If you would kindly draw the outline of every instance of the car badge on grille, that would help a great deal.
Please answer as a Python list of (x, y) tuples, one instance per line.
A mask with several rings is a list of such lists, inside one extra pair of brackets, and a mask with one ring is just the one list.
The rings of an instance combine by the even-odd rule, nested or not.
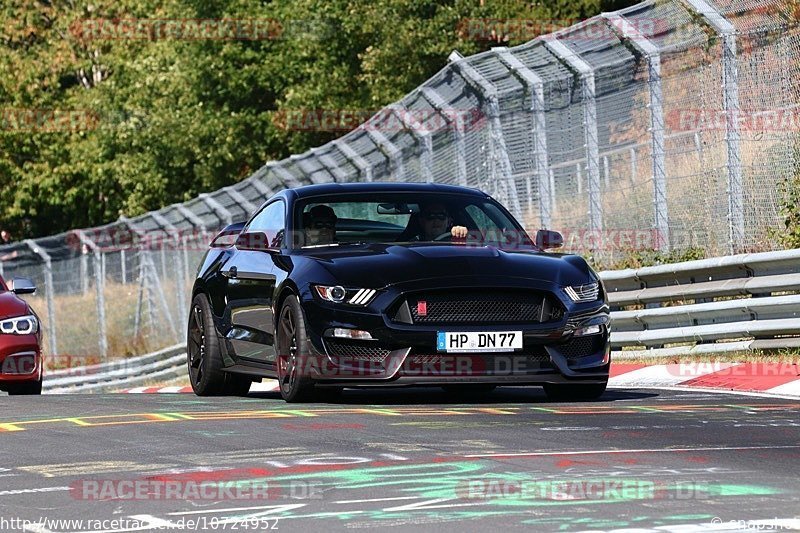
[(427, 302), (425, 301), (418, 301), (417, 306), (417, 314), (420, 316), (426, 316), (427, 314)]

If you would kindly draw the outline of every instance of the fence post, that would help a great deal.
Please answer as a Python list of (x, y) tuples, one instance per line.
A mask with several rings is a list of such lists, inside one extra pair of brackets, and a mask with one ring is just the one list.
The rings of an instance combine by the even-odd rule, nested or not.
[[(582, 86), (582, 98), (587, 165), (587, 186), (589, 197), (589, 230), (593, 233), (599, 233), (603, 228), (603, 217), (600, 184), (600, 170), (594, 72), (591, 66), (563, 43), (556, 39), (546, 39), (543, 43), (555, 56), (568, 65), (579, 74)], [(593, 243), (600, 239), (592, 239)]]
[(366, 133), (370, 139), (391, 163), (391, 172), (392, 178), (396, 181), (403, 181), (405, 177), (405, 170), (403, 162), (402, 151), (389, 140), (384, 133), (373, 129), (375, 127), (370, 120), (366, 124), (362, 124), (359, 128)]
[[(650, 107), (652, 166), (654, 189), (654, 223), (657, 236), (655, 244), (656, 249), (664, 251), (670, 251), (670, 233), (667, 198), (665, 160), (663, 101), (661, 71), (660, 52), (657, 46), (641, 35), (641, 31), (635, 28), (627, 19), (612, 13), (605, 13), (601, 15), (615, 32), (632, 44), (634, 48), (646, 58), (648, 63), (648, 76)], [(632, 172), (635, 172), (635, 152), (631, 148), (631, 158)]]
[(96, 303), (98, 319), (98, 331), (100, 355), (103, 359), (107, 358), (108, 350), (106, 324), (104, 287), (104, 280), (102, 270), (102, 262), (101, 253), (98, 246), (93, 240), (89, 238), (83, 230), (77, 230), (76, 232), (83, 246), (93, 251), (94, 259), (94, 272), (96, 291)]
[(221, 189), (226, 193), (244, 209), (248, 213), (248, 217), (254, 213), (258, 208), (258, 206), (250, 201), (246, 198), (232, 186), (228, 186)]
[(398, 105), (389, 105), (389, 111), (400, 120), (404, 127), (418, 143), (421, 149), (420, 156), (420, 171), (424, 181), (431, 184), (434, 180), (432, 169), (432, 141), (430, 131), (426, 131), (424, 126), (417, 120), (409, 114), (409, 110)]
[(467, 186), (468, 184), (465, 149), (465, 141), (462, 120), (461, 122), (460, 117), (455, 117), (448, 115), (449, 104), (434, 90), (424, 85), (420, 90), (420, 95), (447, 121), (453, 132), (455, 146), (457, 183), (462, 186)]
[(264, 200), (273, 195), (273, 190), (265, 184), (261, 180), (264, 174), (258, 174), (258, 173), (244, 180), (252, 185), (259, 193), (265, 197)]
[(299, 187), (303, 185), (296, 177), (285, 168), (281, 166), (277, 163), (272, 163), (268, 165), (271, 170), (281, 179), (282, 183), (285, 188), (294, 188)]
[(510, 204), (512, 213), (518, 220), (522, 220), (522, 211), (502, 128), (500, 117), (499, 101), (496, 87), (481, 74), (458, 52), (454, 50), (448, 58), (455, 70), (479, 96), (484, 102), (484, 108), (488, 116), (490, 128), (491, 152), (494, 165), (492, 178), (496, 180), (496, 184), (504, 184), (507, 191), (507, 200)]
[(724, 108), (726, 120), (727, 177), (728, 221), (728, 253), (734, 254), (744, 241), (745, 235), (743, 209), (742, 171), (741, 167), (739, 119), (738, 75), (735, 28), (715, 7), (703, 0), (683, 0), (686, 4), (700, 14), (722, 39), (722, 84)]
[(187, 259), (184, 248), (184, 242), (179, 230), (162, 215), (158, 213), (151, 213), (153, 219), (167, 232), (172, 235), (171, 241), (174, 243), (177, 263), (175, 267), (177, 275), (176, 277), (178, 305), (178, 315), (181, 325), (177, 330), (179, 336), (178, 341), (181, 342), (181, 336), (185, 338), (188, 321), (188, 307), (190, 303), (188, 300), (186, 290), (186, 273), (187, 271), (185, 263)]
[(366, 182), (373, 182), (372, 166), (360, 155), (342, 139), (338, 139), (332, 143), (343, 155), (347, 159), (355, 166), (356, 166)]
[(318, 156), (320, 162), (332, 177), (334, 182), (338, 183), (345, 182), (348, 174), (337, 164), (329, 154), (323, 154)]
[(52, 272), (52, 264), (50, 255), (42, 249), (37, 246), (34, 241), (26, 238), (25, 242), (32, 252), (41, 257), (44, 262), (45, 294), (48, 319), (48, 344), (51, 355), (57, 355), (56, 318), (54, 304), (54, 292)]
[(500, 61), (525, 85), (530, 97), (530, 111), (532, 118), (532, 134), (534, 146), (534, 156), (539, 198), (540, 224), (542, 228), (550, 228), (552, 224), (552, 218), (551, 207), (553, 202), (549, 178), (546, 127), (544, 111), (545, 111), (544, 86), (543, 80), (532, 70), (522, 63), (512, 52), (505, 48), (493, 48)]

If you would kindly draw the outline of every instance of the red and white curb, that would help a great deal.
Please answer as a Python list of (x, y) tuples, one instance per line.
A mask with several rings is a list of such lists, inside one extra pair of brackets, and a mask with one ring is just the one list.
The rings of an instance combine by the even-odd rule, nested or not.
[[(620, 388), (677, 388), (758, 393), (800, 398), (800, 366), (795, 363), (687, 363), (659, 365), (612, 363), (609, 387)], [(168, 386), (166, 387), (140, 387), (119, 391), (123, 393), (192, 393), (191, 387), (183, 386)], [(275, 392), (279, 388), (276, 380), (265, 380), (251, 386), (250, 392)]]
[(796, 363), (783, 362), (735, 363), (698, 362), (700, 363), (682, 363), (659, 365), (612, 363), (609, 386), (617, 388), (680, 388), (725, 391), (757, 393), (800, 398), (800, 366)]

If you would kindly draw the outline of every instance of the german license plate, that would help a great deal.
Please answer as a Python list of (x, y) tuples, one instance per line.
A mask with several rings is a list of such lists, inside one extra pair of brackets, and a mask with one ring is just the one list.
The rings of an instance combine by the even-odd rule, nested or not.
[(450, 353), (467, 352), (510, 352), (523, 349), (523, 337), (521, 331), (504, 331), (502, 332), (437, 332), (437, 351)]

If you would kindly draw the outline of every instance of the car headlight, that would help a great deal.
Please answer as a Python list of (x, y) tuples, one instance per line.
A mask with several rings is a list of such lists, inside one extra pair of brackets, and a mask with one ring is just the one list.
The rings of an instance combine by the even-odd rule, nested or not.
[(32, 334), (38, 332), (39, 326), (37, 318), (32, 315), (28, 315), (24, 316), (16, 317), (0, 321), (0, 333), (5, 334), (10, 334), (21, 335)]
[(315, 285), (314, 288), (317, 295), (323, 300), (335, 303), (345, 303), (350, 305), (365, 306), (374, 298), (377, 293), (376, 289), (356, 288), (345, 288), (339, 285), (333, 286)]
[(564, 291), (572, 301), (577, 303), (582, 302), (592, 302), (598, 299), (600, 291), (600, 286), (598, 282), (591, 283), (577, 286), (568, 286), (564, 288)]

